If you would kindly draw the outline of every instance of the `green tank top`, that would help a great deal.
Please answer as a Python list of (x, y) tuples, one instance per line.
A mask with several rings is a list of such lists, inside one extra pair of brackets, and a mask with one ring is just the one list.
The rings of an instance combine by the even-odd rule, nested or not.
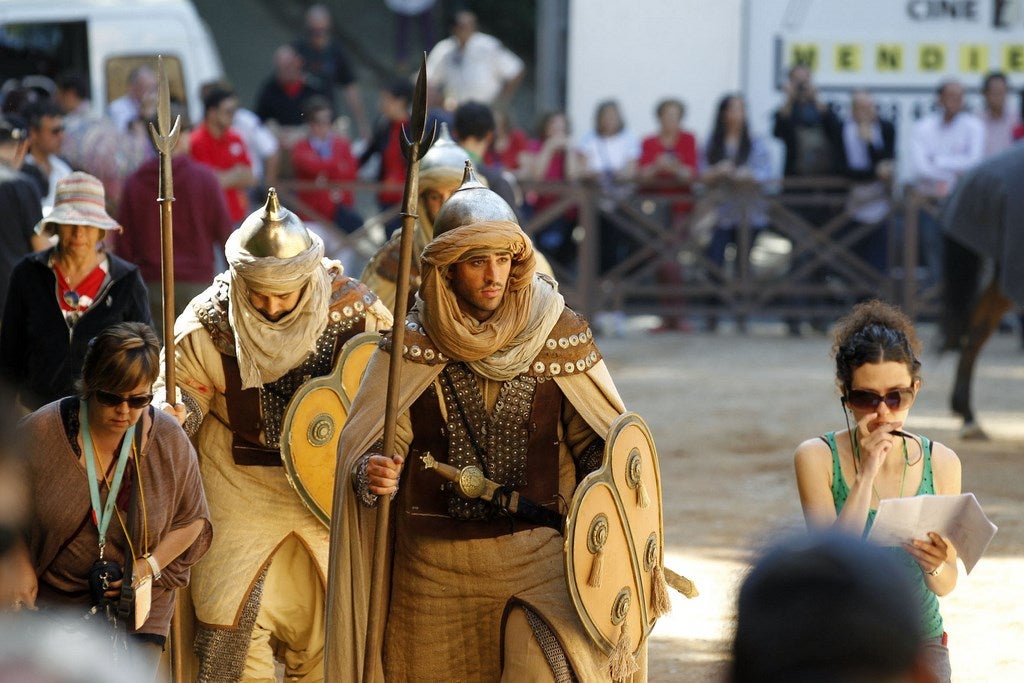
[[(926, 586), (924, 575), (915, 559), (902, 548), (893, 547), (889, 549), (909, 571), (912, 578), (915, 593), (922, 609), (922, 626), (926, 638), (933, 638), (941, 636), (943, 632), (943, 623), (936, 594)], [(831, 450), (833, 466), (832, 495), (837, 515), (840, 513), (849, 495), (849, 488), (843, 476), (834, 432), (829, 432), (824, 437)], [(923, 477), (919, 488), (915, 495), (935, 494), (933, 474), (931, 462), (931, 443), (929, 439), (921, 437), (923, 453)], [(877, 510), (869, 509), (864, 531), (865, 537), (872, 526)]]

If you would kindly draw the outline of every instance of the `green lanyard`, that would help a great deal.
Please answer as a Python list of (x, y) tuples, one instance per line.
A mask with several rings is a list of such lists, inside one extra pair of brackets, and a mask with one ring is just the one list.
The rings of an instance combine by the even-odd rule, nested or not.
[(80, 417), (87, 473), (88, 475), (93, 520), (98, 530), (99, 556), (102, 560), (104, 552), (106, 532), (113, 514), (114, 505), (118, 496), (134, 436), (136, 425), (130, 426), (123, 440), (113, 478), (105, 505), (101, 508), (99, 490), (96, 474), (94, 451), (88, 419), (88, 410), (86, 400), (80, 400)]

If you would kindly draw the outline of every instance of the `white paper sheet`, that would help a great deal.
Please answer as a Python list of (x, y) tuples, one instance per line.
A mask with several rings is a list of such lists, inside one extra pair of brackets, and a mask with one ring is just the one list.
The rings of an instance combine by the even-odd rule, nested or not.
[(868, 540), (881, 545), (892, 546), (908, 543), (912, 540), (928, 540), (927, 532), (935, 532), (951, 541), (969, 574), (984, 552), (997, 531), (997, 527), (987, 517), (972, 492), (958, 495), (925, 495), (903, 498), (883, 499), (880, 503)]

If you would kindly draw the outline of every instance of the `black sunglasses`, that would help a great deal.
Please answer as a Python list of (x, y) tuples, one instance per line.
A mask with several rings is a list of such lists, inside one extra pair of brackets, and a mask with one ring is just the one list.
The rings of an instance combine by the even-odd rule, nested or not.
[(860, 410), (876, 410), (883, 401), (891, 412), (909, 408), (915, 399), (915, 391), (908, 387), (891, 390), (883, 396), (869, 390), (855, 389), (849, 390), (844, 398), (845, 403), (852, 408)]
[(100, 390), (96, 390), (94, 394), (98, 402), (103, 405), (109, 407), (116, 407), (125, 402), (133, 409), (140, 409), (146, 407), (152, 402), (153, 394), (144, 394), (140, 395), (124, 396), (114, 393)]

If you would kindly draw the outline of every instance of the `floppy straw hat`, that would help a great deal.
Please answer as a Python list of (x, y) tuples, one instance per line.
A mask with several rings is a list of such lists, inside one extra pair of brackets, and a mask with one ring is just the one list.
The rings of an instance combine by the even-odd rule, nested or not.
[(36, 225), (35, 232), (41, 234), (55, 229), (50, 226), (58, 224), (91, 226), (107, 231), (115, 230), (121, 232), (122, 228), (107, 212), (105, 206), (105, 192), (101, 181), (92, 175), (82, 172), (74, 172), (58, 181), (55, 192), (55, 199), (52, 211)]

